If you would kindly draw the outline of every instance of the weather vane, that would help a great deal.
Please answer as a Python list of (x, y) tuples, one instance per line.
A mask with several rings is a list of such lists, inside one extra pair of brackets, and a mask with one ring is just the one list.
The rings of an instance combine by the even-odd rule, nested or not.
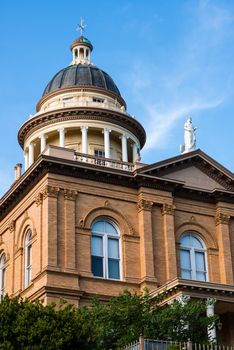
[(80, 31), (81, 35), (83, 35), (85, 28), (85, 27), (88, 25), (84, 24), (84, 20), (81, 16), (80, 23), (81, 24), (78, 24), (77, 28), (76, 26), (76, 31)]

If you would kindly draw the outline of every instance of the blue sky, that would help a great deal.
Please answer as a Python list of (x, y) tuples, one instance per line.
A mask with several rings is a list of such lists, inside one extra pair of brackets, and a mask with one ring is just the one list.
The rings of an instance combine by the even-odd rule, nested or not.
[(144, 163), (151, 163), (179, 154), (179, 146), (183, 141), (183, 125), (188, 116), (192, 115), (194, 124), (197, 128), (197, 146), (230, 170), (234, 172), (234, 133), (234, 2), (230, 0), (131, 0), (106, 1), (50, 0), (19, 1), (13, 0), (10, 2), (2, 1), (0, 11), (0, 119), (1, 123), (0, 154), (0, 196), (4, 193), (13, 181), (15, 164), (23, 161), (23, 153), (17, 141), (18, 128), (27, 120), (29, 114), (35, 114), (35, 107), (47, 83), (57, 71), (69, 64), (71, 60), (69, 45), (79, 34), (74, 30), (82, 15), (87, 25), (85, 34), (93, 44), (92, 62), (108, 73), (115, 81), (128, 105), (128, 112), (133, 115), (144, 125), (148, 136), (146, 145), (142, 153)]

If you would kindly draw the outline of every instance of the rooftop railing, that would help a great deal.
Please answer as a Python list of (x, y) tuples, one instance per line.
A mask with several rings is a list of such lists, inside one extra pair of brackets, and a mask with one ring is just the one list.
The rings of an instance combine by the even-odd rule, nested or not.
[(106, 167), (120, 170), (129, 171), (133, 171), (134, 167), (134, 164), (132, 163), (119, 161), (117, 160), (106, 158), (102, 158), (94, 156), (88, 154), (78, 153), (80, 152), (75, 152), (74, 154), (75, 160), (89, 164), (93, 164), (102, 167)]

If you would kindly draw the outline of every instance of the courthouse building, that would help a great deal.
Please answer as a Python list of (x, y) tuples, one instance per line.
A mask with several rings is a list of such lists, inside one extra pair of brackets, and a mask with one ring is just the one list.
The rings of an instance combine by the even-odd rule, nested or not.
[(143, 126), (127, 112), (126, 104), (118, 88), (110, 76), (91, 62), (92, 43), (86, 38), (81, 36), (71, 44), (72, 63), (57, 73), (47, 85), (33, 115), (23, 124), (18, 133), (18, 139), (25, 156), (25, 171), (21, 175), (21, 165), (15, 167), (15, 182), (0, 200), (0, 294), (19, 295), (33, 300), (38, 298), (45, 303), (56, 301), (61, 297), (78, 306), (88, 304), (93, 295), (105, 300), (126, 289), (139, 292), (147, 286), (152, 296), (164, 291), (166, 303), (183, 294), (196, 299), (215, 298), (216, 304), (208, 306), (208, 313), (216, 313), (219, 317), (218, 327), (213, 330), (213, 338), (217, 335), (223, 344), (234, 344), (234, 287), (233, 283), (234, 261), (234, 174), (225, 168), (200, 150), (183, 150), (181, 155), (148, 165), (142, 163), (140, 152), (146, 142), (146, 134)]

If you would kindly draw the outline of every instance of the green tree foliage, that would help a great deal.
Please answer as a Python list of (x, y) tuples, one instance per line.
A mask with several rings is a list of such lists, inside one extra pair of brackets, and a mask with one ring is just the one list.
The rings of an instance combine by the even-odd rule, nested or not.
[(213, 325), (215, 321), (215, 317), (207, 318), (205, 313), (206, 305), (200, 301), (176, 301), (166, 306), (161, 305), (162, 297), (151, 299), (147, 293), (139, 295), (126, 291), (118, 296), (113, 298), (107, 303), (102, 303), (94, 298), (90, 307), (77, 308), (61, 301), (60, 305), (50, 305), (44, 306), (38, 301), (33, 303), (16, 298), (12, 299), (5, 297), (0, 304), (0, 349), (8, 350), (15, 349), (45, 349), (49, 350), (72, 349), (88, 349), (97, 350), (118, 349), (138, 339), (141, 334), (146, 338), (165, 339), (180, 341), (187, 341), (189, 337), (193, 342), (207, 342), (207, 328)]

